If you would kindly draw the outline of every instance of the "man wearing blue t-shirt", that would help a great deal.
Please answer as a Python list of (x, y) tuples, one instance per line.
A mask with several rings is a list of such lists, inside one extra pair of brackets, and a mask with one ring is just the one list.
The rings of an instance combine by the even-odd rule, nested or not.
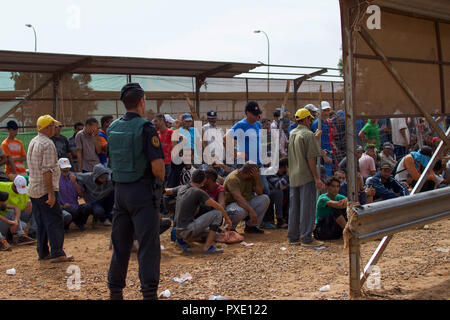
[[(331, 143), (332, 139), (331, 125), (328, 120), (331, 109), (331, 107), (328, 102), (322, 100), (321, 109), (322, 107), (321, 120), (321, 128), (322, 132), (321, 139), (321, 149), (329, 151), (329, 154), (332, 154), (332, 147)], [(324, 165), (326, 170), (327, 177), (332, 176), (333, 172), (331, 171), (333, 166), (331, 162), (330, 164), (325, 163)], [(318, 129), (319, 119), (317, 118), (312, 124), (312, 130), (314, 133)]]
[(260, 160), (260, 145), (259, 137), (262, 126), (258, 119), (262, 113), (256, 101), (249, 101), (245, 108), (245, 113), (246, 117), (239, 122), (235, 123), (228, 134), (232, 134), (235, 139), (237, 139), (237, 153), (245, 153), (245, 162), (252, 161), (261, 166), (262, 164)]

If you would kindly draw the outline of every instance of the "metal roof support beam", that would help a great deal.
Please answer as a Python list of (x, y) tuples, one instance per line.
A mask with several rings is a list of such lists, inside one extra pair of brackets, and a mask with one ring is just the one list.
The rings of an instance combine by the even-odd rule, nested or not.
[(327, 72), (329, 72), (328, 71), (327, 67), (309, 74), (304, 75), (294, 80), (294, 90), (293, 92), (294, 96), (294, 100), (295, 108), (299, 107), (298, 106), (298, 100), (297, 93), (303, 81), (304, 81), (310, 78), (321, 75)]
[(206, 71), (195, 77), (196, 81), (195, 91), (196, 99), (196, 111), (199, 118), (200, 118), (200, 90), (205, 81), (206, 78), (214, 75), (218, 73), (223, 72), (227, 70), (232, 68), (234, 66), (231, 64), (225, 64), (214, 69)]
[[(92, 57), (87, 57), (89, 58), (84, 58), (72, 64), (66, 66), (62, 68), (56, 72), (36, 89), (28, 95), (21, 101), (13, 107), (6, 113), (0, 118), (0, 122), (7, 118), (7, 117), (13, 113), (21, 106), (29, 100), (41, 90), (56, 79), (60, 80), (59, 79), (63, 73), (68, 73), (80, 67), (88, 64), (92, 62)], [(55, 104), (53, 110), (55, 115)]]

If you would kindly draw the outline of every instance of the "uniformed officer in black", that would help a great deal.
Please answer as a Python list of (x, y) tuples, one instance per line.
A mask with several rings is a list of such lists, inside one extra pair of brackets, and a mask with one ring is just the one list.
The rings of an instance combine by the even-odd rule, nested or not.
[(134, 235), (139, 243), (138, 258), (141, 289), (144, 299), (156, 299), (160, 273), (160, 250), (159, 227), (160, 223), (158, 194), (165, 176), (164, 155), (156, 130), (151, 122), (143, 118), (145, 110), (145, 98), (144, 91), (138, 83), (129, 83), (122, 88), (120, 98), (124, 104), (127, 112), (124, 116), (114, 121), (107, 130), (109, 163), (112, 170), (112, 179), (115, 183), (115, 196), (113, 214), (113, 223), (111, 236), (113, 247), (113, 253), (108, 274), (108, 284), (111, 299), (123, 299), (122, 291), (126, 284), (126, 278), (128, 266)]

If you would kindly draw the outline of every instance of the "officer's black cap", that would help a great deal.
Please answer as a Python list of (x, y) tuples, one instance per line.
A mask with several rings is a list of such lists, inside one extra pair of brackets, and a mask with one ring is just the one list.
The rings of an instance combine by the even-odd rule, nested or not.
[(262, 114), (262, 111), (261, 111), (257, 102), (253, 101), (249, 101), (246, 106), (245, 108), (245, 112), (249, 112), (255, 115), (259, 115)]
[(144, 94), (144, 90), (143, 89), (140, 85), (139, 83), (129, 83), (122, 87), (120, 94), (120, 100), (123, 100), (124, 94), (130, 91), (130, 90), (135, 91), (142, 92), (140, 93)]
[(207, 114), (207, 118), (217, 118), (217, 114), (216, 111), (212, 110), (210, 111), (208, 111)]

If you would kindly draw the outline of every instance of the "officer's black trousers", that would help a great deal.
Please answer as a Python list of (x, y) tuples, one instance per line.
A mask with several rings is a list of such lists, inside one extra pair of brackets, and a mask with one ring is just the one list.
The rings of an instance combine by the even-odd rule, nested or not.
[(111, 292), (117, 292), (122, 290), (126, 284), (126, 278), (129, 260), (132, 247), (134, 233), (139, 243), (138, 257), (139, 269), (139, 276), (141, 284), (141, 289), (144, 299), (156, 299), (160, 273), (160, 262), (159, 215), (156, 211), (154, 205), (152, 198), (152, 188), (150, 183), (141, 180), (134, 183), (125, 184), (115, 183), (115, 196), (113, 214), (113, 223), (111, 236), (113, 247), (113, 252), (108, 277), (108, 286)]

